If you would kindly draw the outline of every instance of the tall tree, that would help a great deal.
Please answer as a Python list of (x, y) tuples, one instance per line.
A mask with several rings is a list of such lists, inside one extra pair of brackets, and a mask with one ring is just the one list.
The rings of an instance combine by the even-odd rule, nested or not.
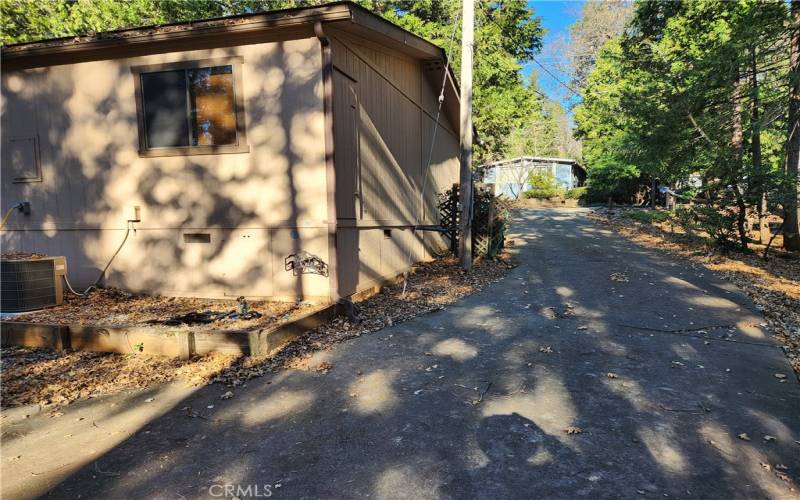
[[(740, 245), (747, 245), (746, 218), (756, 210), (764, 215), (785, 198), (781, 193), (784, 146), (791, 151), (781, 134), (785, 129), (787, 84), (789, 71), (788, 4), (781, 2), (696, 0), (691, 2), (637, 2), (629, 29), (601, 49), (583, 90), (583, 102), (575, 111), (590, 175), (590, 185), (601, 185), (624, 197), (631, 194), (630, 178), (610, 175), (626, 164), (638, 171), (640, 186), (650, 185), (651, 179), (684, 191), (689, 198), (702, 195), (705, 205), (696, 207), (703, 219), (721, 228), (716, 234), (721, 242), (734, 232)], [(688, 179), (692, 178), (704, 179), (700, 192)]]
[(800, 166), (800, 0), (792, 0), (791, 7), (790, 65), (789, 77), (790, 87), (789, 93), (788, 116), (787, 152), (786, 171), (789, 187), (787, 199), (785, 203), (785, 214), (783, 234), (785, 248), (794, 251), (800, 250), (800, 178), (797, 173)]
[(623, 0), (610, 0), (603, 2), (587, 2), (583, 5), (579, 20), (570, 27), (570, 37), (567, 53), (573, 83), (576, 88), (583, 88), (589, 75), (594, 67), (598, 51), (610, 40), (622, 34), (633, 13), (633, 5), (631, 1)]

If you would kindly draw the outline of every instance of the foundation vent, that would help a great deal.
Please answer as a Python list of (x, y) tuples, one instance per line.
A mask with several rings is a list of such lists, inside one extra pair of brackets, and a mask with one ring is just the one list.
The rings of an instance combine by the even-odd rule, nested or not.
[(43, 258), (20, 260), (0, 260), (0, 312), (6, 313), (30, 311), (63, 304), (63, 276), (66, 272), (66, 257), (47, 257)]

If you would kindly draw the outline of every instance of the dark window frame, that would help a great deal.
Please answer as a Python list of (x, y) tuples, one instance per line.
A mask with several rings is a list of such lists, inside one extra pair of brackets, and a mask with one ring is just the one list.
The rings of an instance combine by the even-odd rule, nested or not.
[[(11, 179), (13, 184), (32, 183), (39, 183), (43, 182), (40, 152), (39, 138), (38, 134), (27, 136), (20, 136), (10, 137), (1, 147), (10, 149), (13, 154), (13, 147), (11, 143), (27, 141), (32, 141), (33, 152), (34, 158), (33, 157), (35, 174), (26, 176), (15, 176)], [(12, 169), (10, 165), (8, 169)]]
[[(250, 149), (247, 142), (243, 90), (242, 73), (243, 57), (233, 57), (185, 61), (171, 63), (136, 66), (130, 67), (133, 74), (137, 113), (139, 157), (187, 156), (196, 155), (240, 153), (249, 153)], [(237, 143), (228, 145), (202, 146), (187, 146), (148, 148), (146, 141), (146, 131), (144, 105), (144, 99), (142, 89), (142, 74), (169, 71), (205, 68), (216, 66), (232, 66)]]

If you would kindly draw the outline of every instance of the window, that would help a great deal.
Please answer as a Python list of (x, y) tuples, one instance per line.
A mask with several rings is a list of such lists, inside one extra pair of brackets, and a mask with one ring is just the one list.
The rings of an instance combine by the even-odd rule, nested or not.
[(233, 153), (250, 151), (246, 142), (241, 85), (241, 58), (232, 58), (227, 60), (199, 61), (133, 68), (136, 86), (140, 155), (151, 156)]

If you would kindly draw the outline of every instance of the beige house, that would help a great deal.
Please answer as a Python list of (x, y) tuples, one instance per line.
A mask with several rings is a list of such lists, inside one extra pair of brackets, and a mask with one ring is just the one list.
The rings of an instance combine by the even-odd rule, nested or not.
[[(93, 282), (127, 234), (128, 238), (104, 278), (105, 284), (135, 291), (173, 295), (336, 300), (399, 273), (445, 247), (438, 234), (413, 230), (416, 226), (437, 223), (436, 195), (458, 179), (458, 90), (441, 49), (350, 2), (311, 7), (7, 46), (2, 51), (2, 210), (24, 199), (31, 203), (30, 215), (14, 214), (1, 234), (2, 251), (17, 250), (67, 256), (68, 278), (75, 287)], [(434, 145), (432, 141), (440, 90), (444, 81), (445, 97)]]

